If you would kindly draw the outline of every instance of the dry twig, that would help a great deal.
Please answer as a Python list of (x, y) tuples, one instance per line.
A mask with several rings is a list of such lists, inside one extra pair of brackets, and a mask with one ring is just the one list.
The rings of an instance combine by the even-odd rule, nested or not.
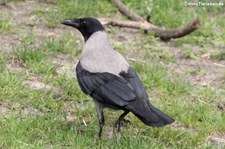
[(154, 32), (156, 36), (160, 37), (161, 40), (166, 41), (170, 40), (172, 38), (179, 38), (191, 33), (192, 32), (196, 30), (200, 25), (200, 21), (199, 18), (195, 18), (194, 20), (190, 22), (185, 25), (178, 28), (172, 29), (164, 29), (154, 25), (146, 21), (144, 18), (132, 11), (125, 5), (119, 0), (112, 0), (113, 3), (118, 7), (119, 11), (133, 21), (127, 21), (115, 19), (100, 19), (101, 23), (104, 25), (110, 25), (123, 27), (127, 27), (139, 29), (143, 29), (148, 31), (152, 31)]
[(118, 7), (119, 11), (130, 19), (134, 21), (138, 21), (145, 22), (146, 20), (139, 15), (135, 13), (135, 12), (131, 10), (119, 0), (112, 0), (113, 3)]
[(172, 38), (179, 38), (191, 33), (192, 32), (198, 28), (200, 24), (200, 22), (198, 18), (196, 18), (191, 22), (181, 27), (173, 29), (164, 29), (156, 26), (147, 22), (140, 22), (124, 20), (114, 19), (99, 18), (99, 21), (104, 25), (109, 25), (116, 26), (133, 28), (138, 29), (143, 29), (148, 31), (152, 31), (154, 32), (156, 36), (160, 37), (162, 40), (166, 41), (171, 39)]

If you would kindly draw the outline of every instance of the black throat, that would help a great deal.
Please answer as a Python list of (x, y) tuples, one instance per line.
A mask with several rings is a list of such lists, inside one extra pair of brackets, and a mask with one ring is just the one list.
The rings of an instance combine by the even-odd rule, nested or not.
[(83, 36), (85, 41), (86, 42), (93, 33), (100, 31), (104, 31), (104, 28), (101, 26), (94, 26), (91, 28), (83, 28), (79, 29), (79, 30)]

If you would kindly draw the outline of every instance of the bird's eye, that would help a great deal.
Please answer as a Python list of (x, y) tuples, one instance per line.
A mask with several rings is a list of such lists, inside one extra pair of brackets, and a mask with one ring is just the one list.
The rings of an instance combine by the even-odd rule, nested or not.
[(86, 21), (82, 20), (81, 23), (81, 25), (86, 25)]

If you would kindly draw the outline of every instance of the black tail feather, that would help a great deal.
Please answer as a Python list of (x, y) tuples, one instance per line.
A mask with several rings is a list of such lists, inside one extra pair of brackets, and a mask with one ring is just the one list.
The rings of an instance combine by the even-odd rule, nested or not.
[[(145, 114), (140, 115), (133, 111), (133, 112), (144, 124), (154, 127), (160, 127), (173, 123), (175, 120), (164, 113), (149, 103), (148, 104), (148, 105), (150, 109), (151, 110), (144, 110)], [(154, 119), (154, 122), (150, 116), (154, 114), (157, 118), (156, 122)], [(150, 111), (152, 113), (147, 113)]]

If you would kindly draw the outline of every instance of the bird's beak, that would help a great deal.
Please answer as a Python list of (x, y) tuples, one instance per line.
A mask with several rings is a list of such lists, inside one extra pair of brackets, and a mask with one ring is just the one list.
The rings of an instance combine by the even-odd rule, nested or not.
[(66, 26), (71, 26), (77, 28), (81, 25), (80, 24), (78, 20), (74, 19), (66, 19), (62, 21), (61, 20), (61, 24), (68, 25)]

